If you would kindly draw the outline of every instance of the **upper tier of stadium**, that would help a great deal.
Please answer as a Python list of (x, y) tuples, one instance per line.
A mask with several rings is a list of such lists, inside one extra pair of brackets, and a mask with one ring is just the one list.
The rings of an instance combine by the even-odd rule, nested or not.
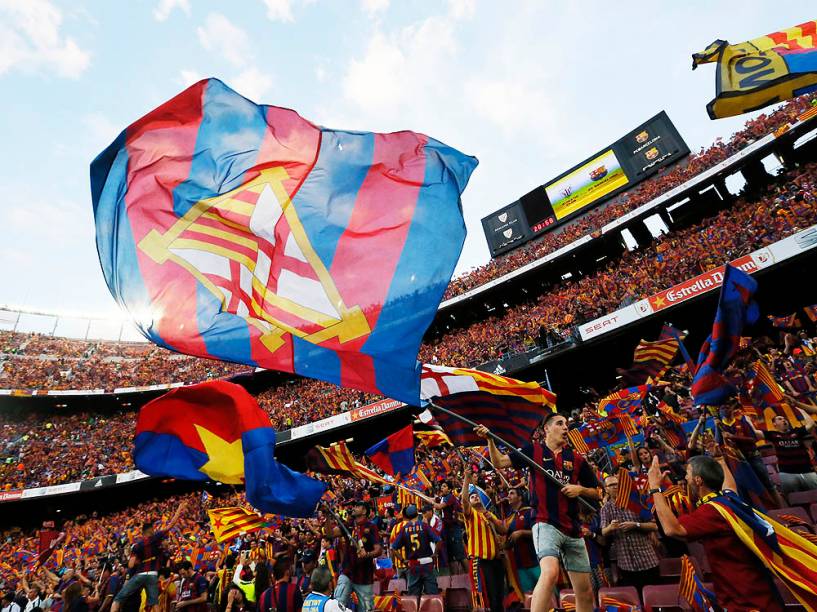
[[(421, 346), (420, 357), (424, 361), (473, 366), (506, 352), (522, 350), (542, 341), (541, 330), (546, 327), (551, 334), (571, 335), (577, 323), (594, 318), (784, 238), (817, 223), (817, 163), (805, 163), (785, 170), (752, 195), (734, 198), (646, 246), (632, 251), (625, 249), (586, 274), (565, 279), (531, 293), (528, 300), (467, 326), (451, 329)], [(247, 371), (249, 367), (178, 355), (149, 344), (79, 340), (0, 331), (0, 388), (66, 390), (99, 389), (114, 392), (117, 388), (173, 383), (190, 383)], [(0, 457), (0, 483), (9, 488), (52, 485), (100, 475), (126, 471), (133, 468), (129, 448), (136, 414), (132, 408), (124, 410), (62, 414), (20, 411), (0, 417), (4, 442)], [(360, 392), (310, 380), (287, 380), (259, 396), (260, 404), (270, 413), (273, 427), (283, 431), (378, 399)]]

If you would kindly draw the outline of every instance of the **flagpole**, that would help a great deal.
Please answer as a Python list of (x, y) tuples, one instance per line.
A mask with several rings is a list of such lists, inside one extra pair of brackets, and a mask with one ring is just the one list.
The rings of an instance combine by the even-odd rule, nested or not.
[[(559, 487), (560, 490), (564, 488), (563, 484), (532, 459), (517, 449), (508, 442), (488, 429), (487, 435), (497, 443), (506, 447), (512, 453), (518, 457), (532, 469), (537, 471), (553, 484)], [(436, 410), (448, 415), (461, 421), (472, 427), (477, 427), (479, 424), (465, 417), (429, 401), (428, 404)], [(597, 510), (591, 503), (579, 496), (575, 498), (588, 510), (595, 513)]]
[(346, 526), (337, 513), (331, 508), (327, 502), (321, 502), (324, 508), (335, 520), (339, 527), (346, 537), (348, 542), (353, 546), (353, 539), (351, 533)]

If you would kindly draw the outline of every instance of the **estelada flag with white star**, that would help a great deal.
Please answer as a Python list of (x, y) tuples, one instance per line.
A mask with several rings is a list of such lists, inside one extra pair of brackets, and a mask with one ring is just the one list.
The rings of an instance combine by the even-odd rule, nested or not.
[(416, 358), (422, 337), (432, 320), (458, 259), (465, 236), (460, 197), (478, 160), (422, 134), (406, 131), (387, 134), (333, 130), (317, 126), (288, 109), (252, 103), (215, 78), (199, 82), (130, 125), (90, 165), (98, 257), (110, 292), (151, 342), (182, 353), (298, 374), (418, 404), (420, 367)]
[(176, 388), (144, 405), (139, 413), (134, 440), (134, 460), (137, 468), (148, 475), (200, 481), (211, 480), (231, 484), (245, 484), (247, 501), (262, 512), (294, 517), (311, 517), (326, 488), (326, 484), (292, 470), (274, 460), (275, 434), (268, 416), (258, 405), (255, 399), (241, 386), (225, 381), (210, 381), (196, 385)]

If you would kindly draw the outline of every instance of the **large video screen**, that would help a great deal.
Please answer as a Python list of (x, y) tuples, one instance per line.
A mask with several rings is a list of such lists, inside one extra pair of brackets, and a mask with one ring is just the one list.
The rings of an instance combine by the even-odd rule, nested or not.
[(627, 185), (629, 181), (613, 149), (607, 151), (587, 162), (563, 177), (546, 185), (545, 190), (550, 203), (557, 220), (561, 220), (570, 215), (577, 212), (623, 186)]
[(499, 237), (494, 223), (484, 223), (503, 211), (503, 209), (485, 218), (483, 224), (491, 254), (495, 256), (517, 247), (541, 233), (552, 230), (575, 217), (583, 214), (653, 175), (661, 169), (678, 161), (690, 153), (689, 149), (666, 113), (662, 111), (624, 136), (573, 167), (519, 198), (520, 211), (527, 229), (526, 235), (515, 228), (512, 238)]

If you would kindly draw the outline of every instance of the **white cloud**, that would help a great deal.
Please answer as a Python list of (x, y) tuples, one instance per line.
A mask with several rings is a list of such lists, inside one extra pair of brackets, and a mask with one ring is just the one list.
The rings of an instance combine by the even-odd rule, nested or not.
[(254, 66), (251, 66), (234, 77), (230, 80), (229, 85), (240, 94), (257, 103), (265, 103), (263, 97), (269, 90), (273, 82), (271, 76)]
[(476, 5), (475, 0), (448, 0), (449, 10), (449, 15), (455, 19), (469, 19), (473, 17), (476, 11)]
[(104, 114), (97, 112), (93, 112), (83, 116), (81, 121), (84, 128), (86, 136), (90, 139), (92, 150), (100, 151), (114, 140), (122, 130), (122, 126), (117, 124)]
[(383, 13), (389, 8), (390, 0), (361, 0), (363, 10), (370, 16), (374, 16), (378, 14)]
[(205, 78), (203, 74), (197, 71), (190, 69), (181, 69), (179, 76), (179, 81), (183, 87), (188, 87), (201, 80)]
[(245, 31), (231, 22), (225, 15), (213, 12), (208, 15), (203, 26), (197, 28), (197, 34), (201, 45), (207, 50), (220, 56), (233, 66), (238, 67), (246, 65), (248, 59), (251, 55), (247, 35)]
[(500, 78), (488, 76), (480, 76), (471, 79), (465, 83), (465, 94), (469, 104), (479, 118), (486, 120), (508, 135), (533, 129), (540, 131), (543, 125), (549, 122), (551, 103), (544, 90), (512, 78)]
[[(222, 58), (237, 71), (224, 80), (230, 87), (253, 101), (261, 103), (272, 85), (273, 80), (270, 74), (257, 67), (249, 36), (244, 30), (234, 24), (226, 17), (219, 13), (209, 13), (203, 26), (197, 29), (199, 41), (203, 48)], [(204, 78), (198, 71), (191, 69), (183, 69), (180, 73), (180, 80), (187, 86)]]
[(152, 13), (156, 21), (162, 22), (166, 20), (172, 12), (177, 8), (189, 16), (191, 13), (191, 8), (189, 0), (160, 0)]
[(290, 0), (262, 0), (267, 9), (267, 16), (270, 20), (288, 23), (294, 22), (294, 17), (292, 12)]
[(343, 83), (344, 97), (359, 109), (369, 114), (399, 116), (401, 106), (416, 107), (419, 97), (428, 97), (436, 87), (448, 83), (447, 67), (452, 63), (445, 58), (453, 58), (457, 51), (452, 25), (448, 19), (432, 17), (391, 34), (375, 31), (362, 58), (353, 60), (349, 63)]
[(0, 75), (14, 69), (30, 72), (46, 71), (53, 72), (62, 77), (77, 78), (86, 70), (90, 62), (90, 53), (80, 48), (74, 39), (63, 34), (61, 30), (63, 16), (61, 11), (48, 0), (0, 0), (0, 19)]

